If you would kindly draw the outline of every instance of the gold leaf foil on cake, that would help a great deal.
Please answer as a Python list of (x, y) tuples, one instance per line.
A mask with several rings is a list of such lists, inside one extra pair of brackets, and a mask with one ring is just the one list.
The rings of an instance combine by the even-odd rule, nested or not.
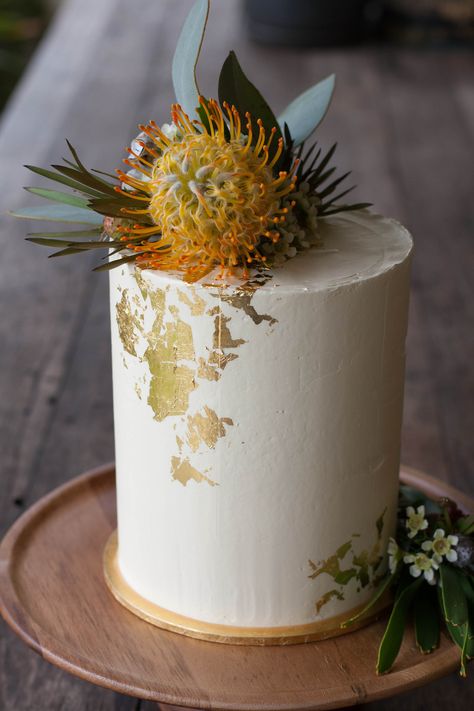
[(316, 606), (316, 612), (319, 613), (322, 607), (330, 601), (330, 600), (335, 598), (339, 600), (344, 600), (344, 596), (340, 591), (336, 589), (332, 589), (321, 596), (321, 598), (317, 601)]
[(143, 359), (148, 363), (151, 375), (151, 379), (148, 398), (148, 403), (152, 408), (156, 418), (159, 422), (171, 415), (181, 415), (186, 413), (189, 403), (189, 395), (195, 387), (195, 372), (192, 367), (178, 363), (183, 360), (194, 361), (194, 347), (191, 327), (179, 319), (171, 323), (166, 323), (164, 333), (154, 333), (157, 321), (161, 327), (160, 318), (156, 319)]
[(229, 348), (236, 348), (246, 343), (247, 341), (243, 339), (234, 339), (227, 324), (231, 321), (231, 318), (223, 315), (220, 309), (218, 313), (215, 317), (214, 322), (213, 347), (216, 349)]
[[(323, 574), (328, 575), (338, 587), (323, 594), (316, 602), (316, 610), (318, 614), (322, 607), (332, 599), (344, 600), (344, 589), (353, 579), (358, 586), (358, 591), (364, 587), (376, 588), (381, 578), (377, 573), (384, 559), (381, 553), (381, 542), (384, 525), (384, 519), (387, 508), (382, 513), (375, 522), (376, 534), (376, 541), (370, 550), (355, 551), (353, 546), (356, 539), (360, 537), (359, 534), (353, 534), (350, 539), (340, 546), (333, 555), (322, 561), (315, 563), (311, 560), (308, 561), (312, 572), (308, 577), (313, 580)], [(343, 567), (344, 561), (346, 566), (349, 562), (349, 567)], [(352, 559), (346, 560), (351, 553)]]
[(186, 304), (190, 309), (192, 316), (200, 316), (204, 315), (206, 306), (206, 301), (196, 293), (195, 287), (190, 289), (192, 297), (191, 299), (186, 292), (178, 291), (178, 297), (182, 303)]
[(230, 304), (233, 308), (243, 310), (252, 320), (257, 326), (264, 321), (268, 321), (271, 326), (278, 322), (276, 319), (267, 314), (259, 314), (251, 303), (251, 301), (254, 295), (255, 291), (245, 291), (242, 289), (237, 289), (236, 293), (228, 295), (224, 294), (221, 295), (221, 301)]
[(226, 431), (224, 425), (230, 426), (234, 425), (232, 419), (227, 417), (219, 418), (215, 411), (204, 405), (204, 414), (198, 412), (194, 415), (188, 416), (187, 421), (186, 442), (193, 452), (197, 452), (202, 443), (209, 448), (214, 449), (217, 443), (218, 439), (226, 435)]
[(198, 483), (206, 482), (211, 486), (216, 486), (219, 484), (207, 477), (191, 465), (190, 461), (186, 458), (183, 460), (178, 457), (173, 456), (171, 460), (172, 478), (173, 479), (180, 482), (184, 486), (186, 486), (188, 482), (192, 480)]
[(128, 289), (124, 289), (120, 300), (116, 305), (116, 318), (120, 337), (124, 350), (133, 356), (137, 356), (136, 349), (137, 342), (142, 329), (139, 318), (132, 312), (132, 308), (128, 296)]

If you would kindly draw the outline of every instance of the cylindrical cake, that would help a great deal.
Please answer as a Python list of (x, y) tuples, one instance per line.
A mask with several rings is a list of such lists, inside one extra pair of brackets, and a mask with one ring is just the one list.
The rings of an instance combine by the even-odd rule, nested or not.
[(225, 279), (221, 285), (212, 275), (190, 285), (179, 276), (126, 265), (110, 271), (118, 520), (118, 546), (110, 542), (105, 560), (108, 582), (121, 602), (155, 624), (209, 639), (288, 642), (339, 633), (340, 622), (367, 602), (386, 567), (384, 554), (389, 536), (394, 534), (397, 504), (411, 237), (397, 222), (363, 211), (320, 220), (321, 248), (308, 250), (268, 273), (253, 273), (247, 280)]

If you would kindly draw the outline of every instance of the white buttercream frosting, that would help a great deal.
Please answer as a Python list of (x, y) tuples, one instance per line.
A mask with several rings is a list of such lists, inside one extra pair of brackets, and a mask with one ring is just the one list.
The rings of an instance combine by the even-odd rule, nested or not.
[(174, 612), (211, 623), (255, 627), (299, 625), (339, 615), (366, 601), (385, 562), (379, 559), (395, 527), (409, 283), (410, 236), (398, 223), (363, 211), (320, 220), (323, 247), (300, 254), (275, 271), (266, 283), (243, 286), (236, 280), (218, 288), (209, 277), (194, 285), (158, 271), (136, 272), (132, 265), (111, 271), (111, 300), (120, 570), (130, 586), (147, 599)]

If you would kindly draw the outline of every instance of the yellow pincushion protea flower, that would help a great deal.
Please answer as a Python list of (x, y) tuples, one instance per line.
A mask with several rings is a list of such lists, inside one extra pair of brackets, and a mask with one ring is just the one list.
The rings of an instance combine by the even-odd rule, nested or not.
[[(95, 270), (108, 270), (134, 261), (138, 267), (179, 272), (186, 281), (194, 281), (218, 267), (221, 276), (232, 274), (247, 279), (247, 268), (276, 268), (299, 253), (321, 243), (318, 234), (319, 219), (342, 211), (364, 209), (369, 203), (341, 204), (340, 200), (351, 190), (336, 191), (348, 173), (334, 179), (334, 168), (329, 166), (336, 146), (323, 155), (315, 144), (308, 151), (304, 144), (326, 114), (334, 88), (334, 75), (322, 80), (293, 100), (278, 118), (258, 90), (246, 76), (234, 52), (230, 52), (221, 69), (218, 82), (219, 102), (199, 96), (196, 68), (209, 12), (210, 0), (195, 0), (178, 40), (174, 57), (172, 76), (178, 103), (171, 106), (172, 124), (160, 127), (154, 122), (139, 127), (142, 133), (131, 144), (125, 170), (116, 170), (117, 176), (86, 168), (69, 141), (70, 157), (52, 170), (29, 165), (32, 171), (61, 185), (61, 191), (47, 188), (25, 188), (36, 195), (56, 203), (48, 208), (23, 208), (13, 214), (26, 219), (49, 219), (79, 226), (74, 232), (64, 227), (61, 232), (35, 233), (27, 238), (34, 243), (58, 249), (52, 256), (75, 255), (93, 249), (106, 250), (105, 262)], [(65, 194), (64, 185), (74, 192)]]
[[(247, 264), (264, 265), (268, 258), (257, 248), (263, 236), (275, 243), (280, 239), (280, 233), (275, 227), (285, 221), (289, 208), (281, 206), (281, 200), (295, 189), (295, 171), (299, 161), (294, 161), (291, 171), (280, 171), (275, 177), (274, 170), (284, 147), (281, 138), (270, 160), (269, 151), (275, 131), (267, 137), (261, 121), (257, 121), (258, 135), (254, 141), (251, 116), (246, 114), (246, 133), (242, 134), (240, 117), (235, 107), (224, 104), (225, 115), (215, 100), (204, 101), (201, 97), (200, 102), (207, 119), (207, 127), (200, 121), (191, 121), (178, 104), (172, 105), (172, 120), (176, 129), (175, 136), (168, 136), (153, 122), (139, 128), (153, 141), (143, 145), (146, 157), (130, 148), (131, 157), (124, 162), (133, 169), (128, 172), (118, 171), (119, 179), (132, 190), (117, 189), (128, 196), (144, 203), (143, 193), (149, 195), (147, 207), (123, 210), (131, 216), (148, 214), (154, 226), (147, 227), (137, 224), (123, 230), (122, 238), (161, 235), (158, 241), (147, 244), (147, 253), (137, 257), (137, 263), (148, 268), (186, 271), (188, 278), (219, 266), (221, 275), (231, 274), (240, 266), (245, 273)], [(129, 248), (139, 253), (144, 247), (134, 243)]]

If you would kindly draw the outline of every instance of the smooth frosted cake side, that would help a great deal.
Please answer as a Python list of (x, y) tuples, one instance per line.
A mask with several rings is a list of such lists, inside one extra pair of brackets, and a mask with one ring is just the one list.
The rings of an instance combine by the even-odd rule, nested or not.
[(411, 239), (399, 223), (363, 211), (320, 221), (324, 247), (296, 257), (269, 275), (255, 275), (246, 281), (217, 286), (209, 277), (191, 286), (173, 275), (126, 266), (110, 272), (118, 509), (118, 569), (131, 590), (163, 610), (211, 625), (258, 628), (316, 625), (344, 615), (368, 600), (386, 563), (382, 556), (395, 525), (404, 375)]

